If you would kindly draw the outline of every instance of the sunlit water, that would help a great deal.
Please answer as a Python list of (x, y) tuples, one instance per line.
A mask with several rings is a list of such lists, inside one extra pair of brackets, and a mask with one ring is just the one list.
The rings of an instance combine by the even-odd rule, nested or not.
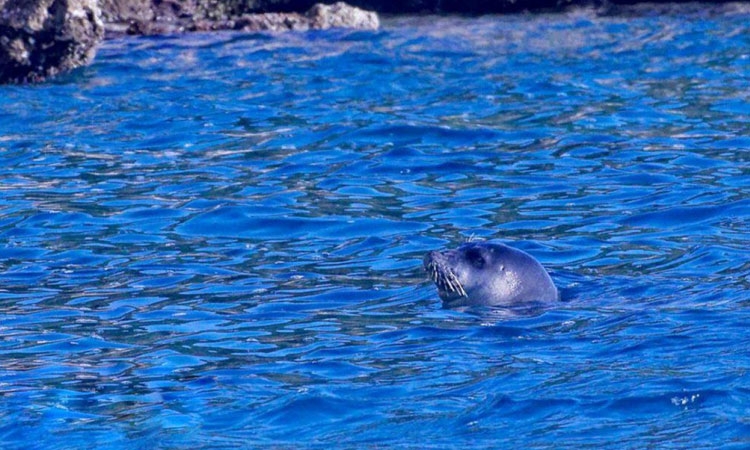
[[(334, 31), (277, 35), (211, 34), (106, 41), (92, 66), (43, 86), (0, 87), (0, 440), (3, 448), (74, 449), (411, 446), (415, 448), (644, 448), (748, 448), (750, 444), (750, 257), (750, 13), (730, 7), (723, 12), (599, 17), (589, 10), (557, 15), (462, 18), (387, 19), (379, 32)], [(472, 239), (497, 239), (532, 253), (550, 269), (563, 301), (526, 312), (445, 309), (420, 265), (424, 253)]]

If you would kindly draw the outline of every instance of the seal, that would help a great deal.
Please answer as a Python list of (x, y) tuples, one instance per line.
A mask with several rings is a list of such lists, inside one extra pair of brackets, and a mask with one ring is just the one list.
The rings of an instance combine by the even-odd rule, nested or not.
[(558, 292), (550, 276), (538, 261), (527, 253), (500, 243), (482, 242), (468, 242), (455, 249), (442, 252), (434, 251), (428, 253), (424, 258), (424, 266), (430, 278), (437, 285), (439, 297), (447, 303), (454, 304), (494, 306), (510, 306), (528, 302), (551, 302), (559, 299)]

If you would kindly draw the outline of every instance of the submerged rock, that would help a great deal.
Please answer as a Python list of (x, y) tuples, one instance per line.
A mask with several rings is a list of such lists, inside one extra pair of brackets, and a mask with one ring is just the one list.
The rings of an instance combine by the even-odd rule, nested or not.
[(104, 27), (100, 17), (100, 11), (96, 0), (0, 0), (0, 82), (34, 82), (87, 64), (94, 58), (97, 44), (104, 38)]

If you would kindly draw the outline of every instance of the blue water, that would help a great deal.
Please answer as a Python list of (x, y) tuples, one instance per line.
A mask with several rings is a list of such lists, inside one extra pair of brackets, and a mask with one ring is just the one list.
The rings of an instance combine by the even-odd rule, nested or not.
[[(379, 32), (333, 31), (274, 35), (225, 33), (106, 41), (92, 66), (40, 86), (0, 87), (0, 445), (3, 449), (292, 448), (743, 448), (750, 448), (750, 13), (738, 6), (719, 11), (600, 17), (586, 10), (564, 14), (474, 18), (390, 18)], [(532, 253), (549, 269), (562, 294), (562, 302), (525, 312), (444, 308), (420, 265), (424, 253), (472, 239), (497, 239)]]

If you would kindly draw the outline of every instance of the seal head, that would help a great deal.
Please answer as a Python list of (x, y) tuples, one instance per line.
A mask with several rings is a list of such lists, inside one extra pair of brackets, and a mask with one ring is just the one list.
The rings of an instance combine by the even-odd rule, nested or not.
[(550, 276), (537, 260), (527, 253), (498, 243), (480, 242), (471, 242), (462, 245), (456, 249), (440, 252), (434, 251), (427, 254), (424, 259), (424, 266), (430, 278), (437, 287), (440, 298), (447, 303), (454, 304), (499, 306), (509, 306), (527, 302), (547, 302), (559, 300), (558, 292)]

